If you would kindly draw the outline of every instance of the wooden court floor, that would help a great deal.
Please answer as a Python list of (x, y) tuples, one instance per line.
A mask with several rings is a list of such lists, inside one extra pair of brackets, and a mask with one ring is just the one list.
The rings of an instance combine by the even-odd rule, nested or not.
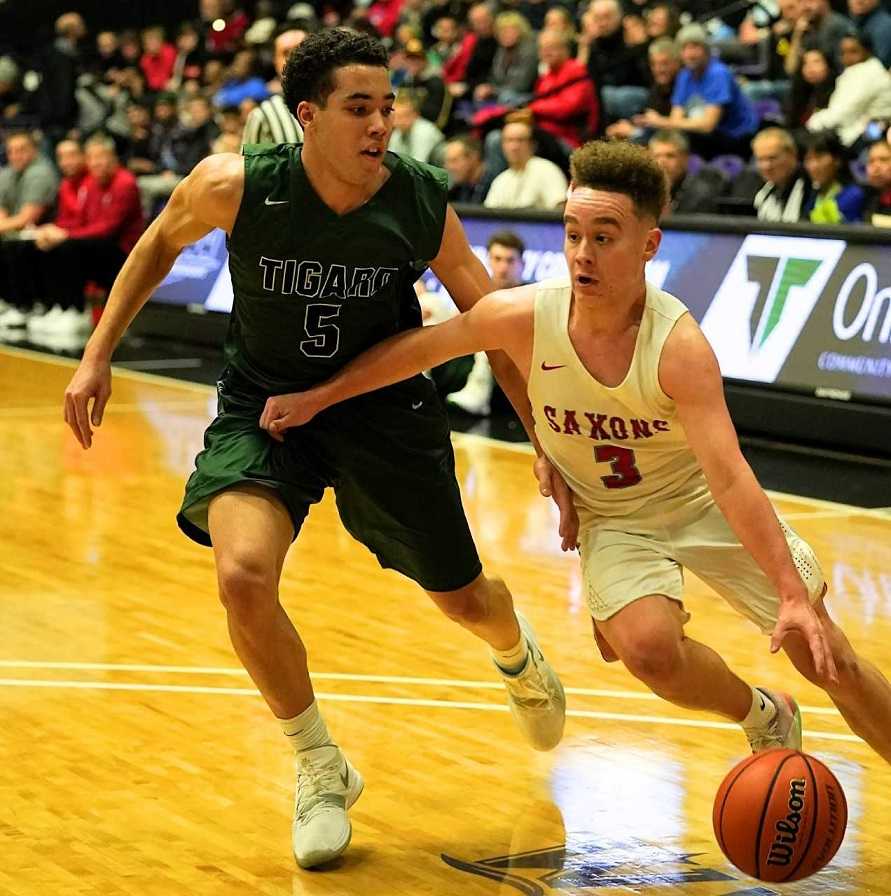
[[(548, 894), (739, 896), (851, 894), (891, 895), (891, 771), (849, 732), (823, 693), (796, 678), (785, 658), (769, 656), (766, 640), (691, 576), (687, 590), (691, 635), (716, 646), (753, 683), (793, 689), (804, 708), (806, 748), (832, 766), (846, 789), (852, 820), (836, 862), (810, 881), (778, 889), (745, 878), (722, 857), (711, 831), (711, 800), (722, 776), (747, 750), (738, 728), (658, 702), (616, 665), (605, 665), (594, 652), (575, 558), (559, 552), (554, 513), (532, 486), (530, 453), (467, 436), (454, 437), (465, 503), (486, 567), (506, 578), (567, 686), (570, 711), (564, 742), (551, 754), (535, 754), (519, 741), (482, 645), (436, 613), (416, 587), (377, 565), (340, 527), (330, 500), (315, 508), (285, 567), (282, 598), (309, 647), (317, 691), (331, 731), (366, 777), (367, 789), (353, 811), (353, 845), (337, 866), (323, 872), (299, 872), (289, 852), (293, 764), (275, 724), (230, 651), (209, 552), (183, 538), (173, 523), (184, 483), (215, 403), (211, 389), (127, 373), (116, 374), (112, 402), (91, 451), (83, 453), (63, 424), (59, 400), (73, 368), (64, 362), (6, 349), (0, 351), (0, 722), (0, 895), (5, 896), (241, 896), (247, 894), (337, 896)], [(829, 577), (832, 611), (862, 651), (891, 673), (891, 520), (880, 512), (779, 495), (778, 506), (819, 552)]]

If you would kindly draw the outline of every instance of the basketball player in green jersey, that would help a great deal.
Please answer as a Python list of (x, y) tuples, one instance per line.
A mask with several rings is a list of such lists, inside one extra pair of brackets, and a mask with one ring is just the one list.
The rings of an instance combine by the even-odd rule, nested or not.
[(226, 345), (227, 367), (219, 383), (219, 408), (189, 482), (178, 521), (185, 534), (213, 549), (232, 645), (297, 752), (297, 798), (292, 841), (297, 863), (306, 868), (331, 860), (345, 849), (352, 833), (347, 811), (362, 791), (362, 778), (332, 741), (314, 699), (304, 645), (278, 600), (278, 584), (285, 557), (311, 506), (332, 485), (343, 525), (387, 566), (417, 581), (445, 614), (487, 642), (506, 683), (511, 710), (526, 738), (538, 749), (554, 748), (562, 734), (566, 706), (560, 681), (544, 659), (526, 620), (516, 615), (506, 587), (484, 576), (461, 504), (445, 413), (429, 381), (420, 376), (337, 408), (279, 442), (258, 426), (268, 396), (315, 385), (371, 344), (421, 321), (413, 284), (429, 263), (465, 310), (492, 287), (484, 268), (472, 253), (456, 215), (447, 207), (444, 172), (386, 152), (394, 97), (389, 82), (387, 53), (379, 42), (341, 29), (309, 36), (290, 57), (284, 72), (285, 99), (304, 129), (305, 143), (209, 157), (198, 164), (133, 250), (111, 292), (108, 305), (65, 396), (65, 417), (83, 446), (88, 448), (110, 393), (110, 357), (127, 325), (170, 269), (179, 251), (217, 226), (228, 233), (234, 303)]
[(689, 568), (771, 637), (771, 651), (783, 648), (803, 676), (825, 689), (853, 730), (891, 762), (891, 685), (873, 664), (858, 656), (824, 606), (825, 580), (812, 550), (776, 514), (741, 453), (725, 403), (719, 366), (699, 327), (679, 300), (645, 282), (645, 264), (657, 251), (661, 237), (657, 224), (666, 199), (664, 177), (647, 151), (629, 144), (594, 142), (573, 154), (571, 190), (565, 210), (565, 252), (571, 277), (493, 293), (453, 320), (388, 339), (307, 394), (278, 396), (269, 400), (260, 424), (279, 436), (336, 402), (459, 356), (486, 349), (503, 348), (525, 376), (542, 449), (573, 490), (581, 525), (579, 541), (588, 604), (603, 657), (618, 660), (657, 694), (677, 705), (715, 712), (742, 724), (754, 751), (777, 746), (801, 747), (800, 715), (791, 697), (747, 686), (712, 649), (685, 636), (687, 616), (682, 603), (682, 567)]

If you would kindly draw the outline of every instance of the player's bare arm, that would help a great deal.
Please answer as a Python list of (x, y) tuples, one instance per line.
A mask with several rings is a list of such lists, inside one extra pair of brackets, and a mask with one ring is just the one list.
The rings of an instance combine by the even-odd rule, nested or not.
[(92, 426), (99, 427), (111, 390), (110, 359), (124, 331), (169, 271), (181, 250), (217, 227), (231, 232), (241, 200), (244, 175), (242, 158), (234, 154), (218, 154), (206, 158), (178, 185), (166, 207), (144, 233), (128, 257), (112, 288), (104, 314), (85, 348), (83, 358), (65, 393), (64, 417), (83, 448), (89, 448), (92, 441)]
[(703, 469), (713, 497), (738, 537), (774, 585), (780, 599), (780, 617), (771, 642), (771, 651), (779, 650), (784, 635), (793, 630), (798, 631), (808, 640), (818, 672), (826, 671), (834, 681), (836, 673), (826, 634), (809, 600), (807, 590), (794, 564), (787, 543), (772, 506), (743, 455), (724, 399), (723, 384), (717, 359), (697, 324), (688, 314), (678, 322), (665, 344), (659, 368), (659, 378), (662, 389), (673, 400), (691, 448)]
[(396, 335), (377, 344), (347, 364), (332, 377), (308, 391), (273, 397), (267, 400), (259, 425), (279, 439), (285, 430), (306, 423), (325, 408), (348, 399), (406, 379), (449, 360), (479, 351), (500, 348), (511, 354), (521, 351), (524, 338), (531, 344), (531, 307), (529, 301), (519, 301), (518, 293), (530, 294), (532, 287), (520, 287), (513, 290), (497, 291), (476, 302), (470, 310), (441, 324), (416, 328)]

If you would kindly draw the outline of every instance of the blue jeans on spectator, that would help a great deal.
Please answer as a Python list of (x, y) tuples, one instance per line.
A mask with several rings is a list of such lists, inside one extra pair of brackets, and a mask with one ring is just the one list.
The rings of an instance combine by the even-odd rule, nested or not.
[(649, 95), (649, 89), (639, 86), (603, 86), (601, 90), (601, 97), (603, 104), (605, 121), (610, 122), (625, 119), (630, 119), (635, 115), (644, 111)]

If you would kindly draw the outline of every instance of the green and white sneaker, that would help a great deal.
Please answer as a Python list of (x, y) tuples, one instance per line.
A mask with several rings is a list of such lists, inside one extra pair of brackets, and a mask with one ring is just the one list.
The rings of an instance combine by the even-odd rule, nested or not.
[(520, 629), (528, 644), (528, 657), (522, 670), (509, 674), (496, 664), (507, 690), (509, 708), (522, 733), (535, 750), (545, 751), (553, 749), (561, 740), (565, 722), (565, 696), (563, 687), (557, 674), (543, 656), (530, 623), (521, 613), (516, 612)]
[(298, 754), (295, 811), (292, 829), (292, 847), (297, 864), (303, 868), (310, 868), (333, 860), (345, 851), (351, 839), (351, 825), (347, 812), (361, 794), (364, 786), (363, 777), (350, 765), (337, 745), (326, 745)]
[(745, 730), (754, 754), (777, 748), (791, 749), (800, 751), (802, 747), (802, 723), (800, 710), (796, 701), (790, 695), (758, 687), (757, 691), (774, 704), (777, 710), (776, 714), (770, 724), (764, 729)]

